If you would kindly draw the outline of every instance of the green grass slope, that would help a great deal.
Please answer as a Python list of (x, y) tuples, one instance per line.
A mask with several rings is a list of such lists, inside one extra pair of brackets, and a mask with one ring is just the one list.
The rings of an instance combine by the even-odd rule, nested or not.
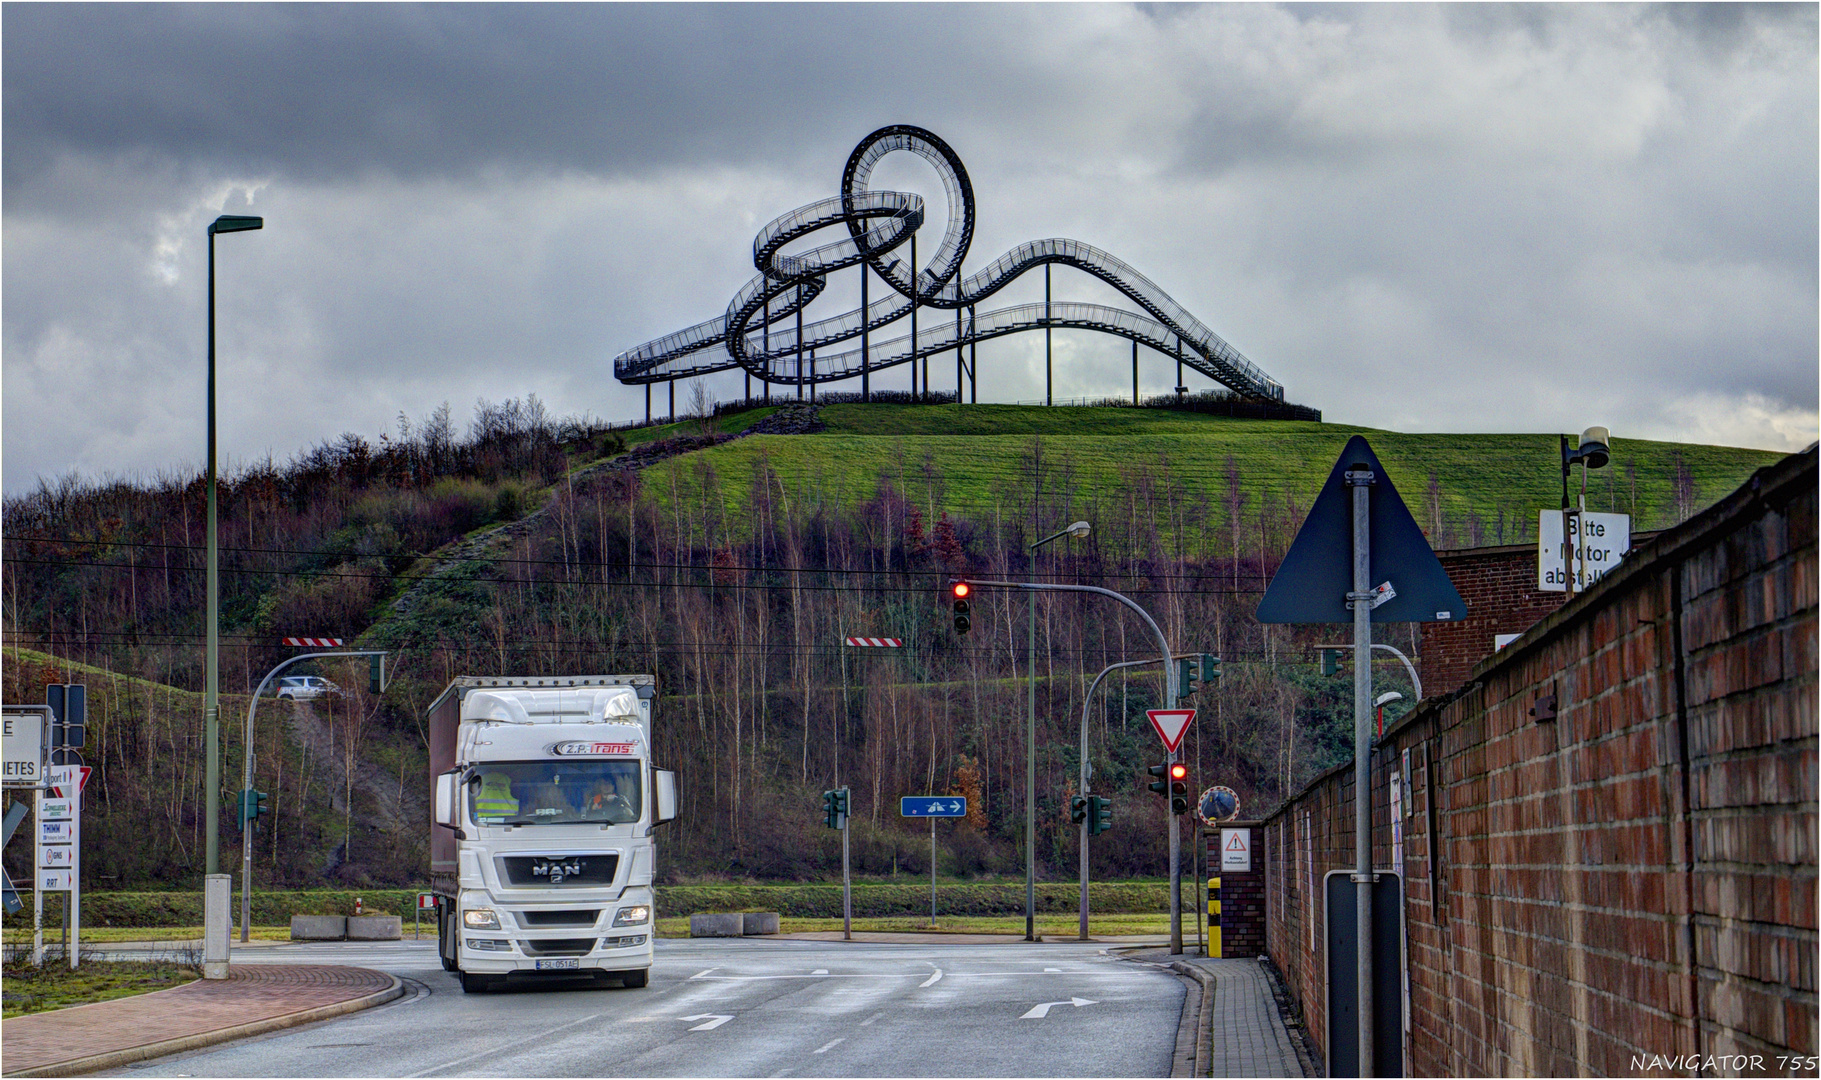
[[(1475, 521), (1480, 545), (1534, 540), (1537, 510), (1560, 505), (1559, 437), (1554, 434), (1409, 434), (1318, 423), (1244, 420), (1151, 409), (1007, 406), (841, 405), (821, 410), (828, 431), (812, 436), (755, 436), (674, 459), (645, 470), (647, 489), (666, 505), (675, 502), (741, 536), (762, 467), (771, 470), (776, 494), (846, 507), (873, 496), (886, 478), (916, 505), (981, 521), (1022, 519), (1029, 496), (1033, 448), (1041, 447), (1047, 486), (1074, 489), (1079, 509), (1127, 519), (1158, 514), (1155, 501), (1135, 508), (1131, 500), (1147, 479), (1160, 483), (1164, 496), (1200, 510), (1183, 514), (1180, 528), (1205, 535), (1178, 537), (1185, 552), (1214, 541), (1222, 551), (1230, 528), (1226, 506), (1235, 482), (1243, 495), (1242, 522), (1256, 522), (1262, 508), (1287, 522), (1300, 522), (1349, 436), (1365, 434), (1419, 523), (1447, 547), (1470, 544)], [(1635, 531), (1664, 527), (1721, 497), (1781, 454), (1759, 450), (1619, 439), (1610, 466), (1589, 476), (1588, 509), (1630, 513)]]

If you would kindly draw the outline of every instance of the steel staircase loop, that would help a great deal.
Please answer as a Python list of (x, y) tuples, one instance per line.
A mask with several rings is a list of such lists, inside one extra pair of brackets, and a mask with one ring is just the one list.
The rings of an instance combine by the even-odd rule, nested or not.
[[(645, 343), (616, 357), (613, 370), (619, 381), (636, 384), (666, 381), (739, 367), (769, 383), (800, 384), (844, 380), (1008, 334), (1047, 328), (1087, 329), (1131, 339), (1166, 354), (1248, 398), (1283, 401), (1283, 388), (1142, 273), (1105, 251), (1080, 241), (1060, 238), (1023, 242), (966, 278), (959, 274), (975, 229), (974, 195), (969, 177), (955, 150), (933, 133), (909, 124), (875, 130), (857, 145), (843, 169), (840, 195), (810, 203), (770, 221), (753, 238), (753, 262), (759, 274), (735, 293), (723, 315)], [(900, 151), (918, 154), (936, 170), (948, 201), (948, 228), (921, 270), (898, 254), (926, 221), (923, 200), (915, 194), (869, 188), (873, 168), (887, 155)], [(1071, 267), (1106, 282), (1143, 312), (1075, 302), (1036, 303), (978, 312), (977, 305), (1031, 270), (1051, 263)], [(828, 275), (863, 263), (891, 287), (886, 296), (860, 309), (802, 324), (799, 344), (797, 319), (826, 288)], [(870, 332), (906, 317), (914, 306), (969, 313), (951, 324), (939, 319), (909, 335), (873, 342)], [(787, 255), (782, 250), (816, 232), (844, 225), (847, 237)], [(827, 348), (865, 335), (866, 345), (829, 353)]]

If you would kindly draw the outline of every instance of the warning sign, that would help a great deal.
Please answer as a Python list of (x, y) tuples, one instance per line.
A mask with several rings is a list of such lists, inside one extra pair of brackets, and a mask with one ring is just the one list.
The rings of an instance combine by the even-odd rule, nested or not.
[(1251, 846), (1251, 830), (1247, 828), (1227, 828), (1221, 830), (1221, 871), (1226, 872), (1249, 873), (1252, 869)]

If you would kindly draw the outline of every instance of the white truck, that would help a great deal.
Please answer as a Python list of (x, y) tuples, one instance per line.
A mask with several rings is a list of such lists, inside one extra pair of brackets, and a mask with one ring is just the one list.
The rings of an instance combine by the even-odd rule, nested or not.
[(656, 681), (650, 674), (597, 676), (457, 677), (428, 711), (432, 813), (432, 878), (442, 963), (473, 994), (508, 979), (589, 976), (643, 988), (653, 962), (655, 827), (677, 816), (676, 775), (651, 763), (651, 710)]

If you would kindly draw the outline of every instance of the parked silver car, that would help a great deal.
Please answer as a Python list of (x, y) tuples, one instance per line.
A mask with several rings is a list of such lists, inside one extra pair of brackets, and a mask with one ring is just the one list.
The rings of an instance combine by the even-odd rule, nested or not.
[(330, 694), (342, 694), (341, 689), (337, 685), (326, 679), (319, 676), (291, 676), (279, 678), (275, 696), (295, 700), (312, 700)]

